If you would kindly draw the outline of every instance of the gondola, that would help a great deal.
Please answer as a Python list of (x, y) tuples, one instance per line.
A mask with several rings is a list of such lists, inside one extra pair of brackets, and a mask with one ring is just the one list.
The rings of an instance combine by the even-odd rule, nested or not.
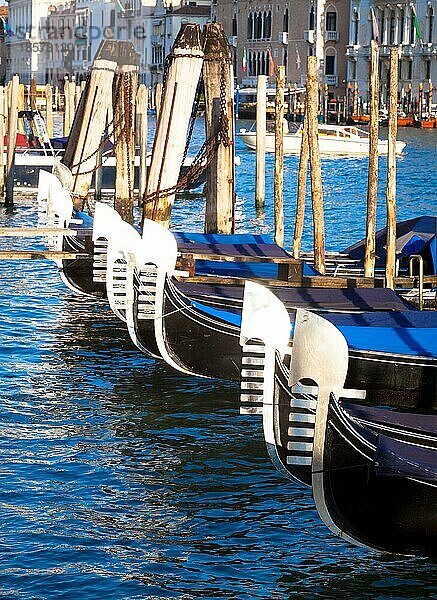
[[(277, 469), (287, 477), (311, 486), (316, 508), (323, 522), (336, 535), (354, 544), (375, 550), (399, 554), (437, 556), (437, 416), (405, 413), (379, 408), (372, 409), (339, 400), (343, 397), (361, 398), (365, 391), (345, 389), (349, 358), (347, 341), (334, 325), (319, 315), (300, 309), (296, 318), (288, 382), (276, 368), (289, 353), (284, 329), (288, 316), (276, 298), (269, 298), (269, 290), (259, 290), (257, 285), (249, 284), (247, 301), (252, 305), (252, 315), (243, 325), (245, 332), (241, 341), (247, 343), (251, 339), (263, 340), (264, 352), (270, 357), (264, 368), (262, 410), (264, 435), (269, 453)], [(265, 327), (264, 318), (268, 312), (272, 327)], [(282, 387), (288, 388), (288, 397), (282, 393)]]
[[(134, 292), (130, 332), (137, 346), (159, 355), (179, 371), (199, 376), (232, 379), (240, 379), (243, 355), (239, 345), (241, 318), (241, 305), (235, 297), (222, 298), (221, 303), (214, 304), (211, 289), (207, 297), (189, 297), (190, 285), (182, 285), (171, 277), (177, 249), (176, 243), (171, 233), (154, 223), (149, 223), (155, 230), (154, 255), (148, 257), (146, 252), (134, 265), (135, 272), (130, 279), (138, 282)], [(398, 406), (405, 401), (407, 406), (423, 408), (436, 406), (436, 388), (437, 360), (436, 338), (437, 318), (436, 313), (411, 310), (390, 290), (374, 290), (373, 307), (370, 301), (370, 289), (366, 293), (368, 310), (363, 310), (364, 298), (359, 310), (353, 304), (359, 300), (360, 290), (354, 290), (354, 299), (344, 296), (338, 301), (341, 309), (332, 302), (326, 317), (343, 330), (351, 345), (351, 366), (348, 376), (348, 385), (358, 387), (370, 377), (372, 384), (368, 391), (368, 399), (371, 404), (386, 402)], [(315, 307), (318, 290), (296, 290), (276, 288), (275, 293), (281, 293), (293, 322), (296, 306)], [(143, 268), (148, 280), (141, 283)], [(154, 329), (156, 344), (151, 348)], [(324, 310), (320, 302), (316, 310)], [(168, 258), (172, 247), (173, 259)], [(334, 312), (336, 308), (346, 312)]]
[[(89, 256), (72, 259), (64, 259), (59, 264), (61, 275), (67, 286), (75, 292), (89, 296), (104, 297), (106, 293), (105, 279), (106, 275), (106, 257), (108, 245), (108, 236), (117, 236), (119, 230), (127, 232), (126, 225), (115, 211), (106, 206), (106, 210), (100, 210), (95, 224), (96, 215), (92, 217), (84, 211), (73, 210), (70, 197), (58, 179), (48, 172), (41, 170), (38, 196), (41, 216), (47, 208), (46, 198), (48, 194), (57, 196), (60, 202), (64, 200), (63, 212), (70, 216), (65, 219), (66, 226), (76, 231), (76, 237), (65, 236), (58, 248), (67, 252), (85, 254)], [(214, 275), (265, 278), (274, 279), (278, 278), (278, 266), (270, 261), (271, 257), (289, 258), (288, 253), (277, 245), (269, 241), (267, 236), (256, 234), (210, 234), (175, 232), (179, 253), (200, 253), (204, 255), (219, 253), (229, 256), (265, 257), (265, 261), (238, 263), (225, 262), (220, 263), (206, 259), (196, 261), (196, 275)], [(314, 269), (303, 264), (306, 274), (314, 274)], [(62, 188), (63, 194), (58, 193)]]

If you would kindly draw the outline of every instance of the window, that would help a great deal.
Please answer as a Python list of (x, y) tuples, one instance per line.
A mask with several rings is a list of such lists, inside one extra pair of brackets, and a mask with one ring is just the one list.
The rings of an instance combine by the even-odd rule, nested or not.
[(271, 37), (271, 32), (272, 26), (271, 28), (272, 20), (272, 15), (270, 11), (267, 13), (265, 12), (263, 16), (263, 22), (264, 20), (263, 27), (263, 38), (266, 39), (270, 39)]
[(412, 61), (408, 61), (407, 66), (407, 79), (410, 80), (412, 79)]
[(247, 27), (247, 39), (253, 39), (254, 35), (254, 23), (253, 14), (251, 13), (250, 12), (248, 16)]
[(392, 45), (395, 43), (395, 37), (396, 23), (395, 12), (392, 10), (390, 14), (390, 21), (389, 40), (389, 44)]
[(429, 60), (428, 59), (425, 63), (425, 79), (430, 80), (431, 80), (431, 61)]
[(415, 31), (414, 18), (414, 14), (411, 10), (410, 25), (410, 29), (409, 42), (410, 44), (414, 44), (415, 40)]
[(115, 10), (111, 10), (110, 13), (110, 27), (113, 28), (115, 27)]
[(289, 11), (288, 7), (287, 7), (284, 12), (283, 21), (283, 30), (284, 32), (288, 32), (289, 31), (288, 27), (289, 17)]
[(325, 74), (328, 75), (335, 75), (335, 55), (329, 55), (325, 56)]
[(309, 28), (310, 30), (314, 30), (315, 20), (315, 13), (314, 6), (311, 6), (309, 17)]
[(287, 71), (288, 59), (288, 55), (287, 50), (284, 50), (283, 53), (283, 64), (285, 68), (286, 73)]
[[(428, 43), (432, 43), (433, 27), (434, 11), (432, 7), (430, 6), (428, 10)], [(431, 77), (427, 77), (428, 79)]]
[(332, 11), (330, 11), (326, 13), (326, 30), (329, 31), (337, 31), (337, 13)]
[(385, 25), (385, 19), (384, 10), (380, 10), (379, 13), (379, 40), (382, 45), (384, 43)]
[(358, 11), (354, 8), (353, 15), (353, 40), (352, 40), (354, 45), (358, 45), (359, 22), (359, 16)]
[(405, 28), (405, 13), (404, 9), (401, 9), (400, 11), (399, 22), (400, 20), (400, 25), (399, 42), (402, 43), (404, 42)]
[(232, 21), (232, 34), (233, 36), (237, 36), (237, 18), (235, 14)]

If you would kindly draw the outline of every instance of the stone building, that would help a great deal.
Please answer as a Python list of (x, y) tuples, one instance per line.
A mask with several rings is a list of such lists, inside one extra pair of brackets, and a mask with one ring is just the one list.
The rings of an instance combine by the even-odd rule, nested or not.
[(8, 0), (9, 14), (8, 21), (10, 29), (10, 34), (7, 38), (9, 49), (9, 60), (7, 72), (8, 79), (14, 74), (19, 74), (21, 82), (29, 84), (31, 79), (35, 78), (38, 84), (48, 83), (48, 65), (52, 63), (51, 42), (48, 38), (47, 23), (49, 8), (53, 3), (49, 0)]
[(258, 74), (270, 75), (272, 84), (275, 65), (285, 65), (288, 82), (300, 84), (306, 80), (306, 59), (308, 55), (316, 55), (318, 59), (319, 78), (327, 85), (331, 96), (343, 94), (346, 83), (346, 47), (349, 41), (349, 0), (285, 0), (267, 3), (254, 0), (217, 0), (213, 5), (213, 18), (223, 24), (233, 50), (236, 81), (241, 85), (254, 85)]
[(386, 102), (388, 90), (389, 55), (391, 47), (398, 47), (400, 60), (399, 71), (399, 87), (401, 99), (410, 93), (417, 98), (419, 85), (424, 82), (426, 92), (430, 81), (437, 82), (437, 29), (435, 21), (437, 6), (436, 0), (416, 0), (412, 2), (398, 2), (383, 0), (350, 0), (350, 39), (347, 48), (348, 70), (348, 81), (358, 84), (359, 96), (366, 98), (368, 86), (370, 41), (372, 36), (372, 23), (370, 9), (374, 10), (379, 33), (380, 53), (381, 101)]

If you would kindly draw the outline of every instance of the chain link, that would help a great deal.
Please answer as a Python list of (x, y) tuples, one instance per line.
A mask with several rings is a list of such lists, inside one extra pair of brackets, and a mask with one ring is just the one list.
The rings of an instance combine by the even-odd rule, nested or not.
[[(192, 162), (190, 166), (174, 186), (163, 190), (158, 190), (149, 194), (144, 194), (142, 202), (143, 208), (147, 205), (153, 203), (152, 216), (152, 220), (156, 217), (156, 213), (159, 199), (168, 196), (184, 191), (192, 184), (196, 182), (209, 166), (216, 155), (221, 144), (226, 147), (230, 146), (229, 124), (226, 96), (226, 64), (230, 64), (231, 60), (220, 57), (221, 62), (220, 75), (220, 95), (219, 100), (220, 110), (218, 131), (210, 136), (202, 145)], [(192, 120), (189, 129), (189, 133), (184, 154), (184, 161), (188, 151), (188, 147), (194, 125)], [(175, 57), (184, 56), (194, 57), (198, 58), (198, 55), (178, 55)], [(176, 58), (172, 55), (168, 55), (167, 59)], [(212, 62), (218, 60), (215, 58), (207, 60)], [(193, 109), (192, 116), (196, 114)]]

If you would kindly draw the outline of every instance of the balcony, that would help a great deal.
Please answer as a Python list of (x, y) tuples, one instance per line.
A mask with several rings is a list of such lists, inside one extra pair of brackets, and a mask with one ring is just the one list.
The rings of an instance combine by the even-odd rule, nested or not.
[(437, 55), (437, 44), (429, 43), (425, 43), (421, 49), (423, 55), (428, 56), (430, 56)]
[(279, 31), (278, 40), (279, 42), (284, 45), (288, 45), (288, 32), (284, 31), (280, 32)]
[(151, 35), (151, 41), (152, 45), (161, 45), (162, 43), (162, 35)]
[(126, 10), (121, 10), (118, 16), (122, 19), (131, 19), (135, 17), (136, 15), (136, 11), (133, 9), (124, 9)]
[(414, 47), (410, 44), (402, 44), (401, 49), (402, 56), (407, 58), (410, 57), (412, 58), (414, 54)]
[(324, 80), (325, 84), (333, 86), (337, 86), (338, 80), (338, 76), (336, 75), (330, 75), (326, 74), (324, 77)]
[(325, 31), (325, 41), (338, 41), (339, 37), (339, 35), (338, 31)]
[(230, 46), (237, 47), (237, 36), (228, 36), (228, 41), (230, 45)]
[(357, 60), (358, 57), (360, 52), (360, 46), (358, 45), (348, 45), (346, 48), (346, 55), (347, 57), (352, 59)]
[(305, 30), (303, 34), (303, 36), (304, 40), (311, 44), (314, 44), (315, 35), (314, 34), (314, 30)]
[(390, 53), (390, 50), (391, 46), (387, 45), (381, 45), (379, 51), (380, 57), (389, 57)]

